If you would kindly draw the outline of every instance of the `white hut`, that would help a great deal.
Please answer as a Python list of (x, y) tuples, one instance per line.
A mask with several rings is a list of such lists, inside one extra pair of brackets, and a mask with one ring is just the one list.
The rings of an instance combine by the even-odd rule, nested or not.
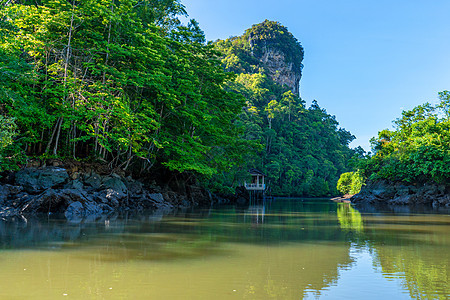
[(250, 169), (249, 172), (251, 176), (251, 183), (247, 183), (246, 181), (244, 185), (247, 190), (252, 191), (264, 191), (266, 188), (265, 179), (267, 176), (263, 173), (260, 171), (256, 169)]

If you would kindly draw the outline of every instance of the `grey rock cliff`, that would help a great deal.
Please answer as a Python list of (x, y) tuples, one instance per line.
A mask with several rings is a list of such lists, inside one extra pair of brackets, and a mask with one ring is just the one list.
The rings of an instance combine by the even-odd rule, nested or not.
[(279, 84), (288, 86), (293, 93), (298, 96), (300, 89), (300, 82), (302, 74), (301, 71), (297, 71), (295, 67), (293, 62), (288, 62), (285, 54), (278, 50), (270, 48), (268, 48), (263, 52), (263, 56), (258, 59), (263, 63), (265, 69), (273, 80)]

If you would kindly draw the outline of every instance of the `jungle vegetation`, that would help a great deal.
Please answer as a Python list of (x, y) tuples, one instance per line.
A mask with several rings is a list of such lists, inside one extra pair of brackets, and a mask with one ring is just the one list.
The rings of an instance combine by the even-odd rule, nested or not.
[(373, 155), (366, 157), (359, 162), (359, 168), (363, 176), (371, 180), (385, 179), (394, 182), (403, 182), (417, 184), (431, 183), (448, 184), (450, 177), (450, 91), (439, 92), (439, 103), (434, 105), (427, 103), (418, 106), (410, 110), (403, 111), (401, 117), (394, 121), (394, 130), (385, 129), (379, 132), (377, 137), (371, 140)]
[(240, 161), (241, 150), (240, 128), (232, 124), (245, 102), (241, 96), (223, 89), (224, 83), (233, 79), (233, 74), (225, 72), (212, 45), (207, 45), (203, 33), (195, 20), (183, 27), (177, 17), (186, 14), (184, 7), (178, 0), (98, 0), (74, 1), (44, 0), (40, 1), (2, 1), (0, 20), (0, 127), (3, 169), (16, 165), (28, 157), (96, 158), (107, 162), (113, 167), (127, 168), (144, 172), (159, 166), (178, 172), (191, 172), (208, 175), (221, 171)]
[(118, 167), (139, 174), (167, 170), (171, 172), (192, 174), (215, 191), (233, 188), (247, 176), (247, 169), (255, 167), (268, 174), (273, 194), (320, 196), (336, 193), (335, 187), (340, 174), (349, 170), (347, 160), (358, 152), (347, 147), (354, 137), (347, 131), (338, 127), (338, 122), (314, 101), (309, 107), (286, 87), (273, 82), (255, 55), (268, 45), (284, 52), (287, 61), (300, 73), (302, 67), (303, 47), (280, 23), (267, 21), (251, 28), (243, 36), (207, 44), (203, 31), (194, 19), (184, 26), (178, 18), (188, 14), (179, 0), (0, 0), (0, 171), (16, 169), (30, 158), (49, 158), (99, 160), (114, 168)]
[(240, 36), (214, 42), (217, 48), (223, 53), (222, 62), (226, 70), (237, 73), (235, 80), (227, 83), (226, 89), (245, 96), (246, 104), (236, 123), (245, 129), (244, 138), (260, 145), (256, 155), (252, 153), (246, 156), (245, 162), (219, 178), (214, 178), (216, 186), (228, 186), (232, 183), (242, 181), (248, 169), (255, 167), (267, 174), (272, 194), (287, 196), (308, 196), (317, 197), (337, 194), (336, 185), (341, 173), (350, 170), (349, 161), (354, 156), (359, 157), (364, 152), (361, 148), (350, 149), (349, 144), (355, 137), (349, 132), (339, 127), (339, 122), (315, 101), (308, 107), (303, 99), (293, 93), (289, 87), (280, 85), (273, 80), (266, 66), (258, 59), (267, 48), (282, 53), (286, 64), (293, 62), (293, 71), (301, 73), (304, 51), (301, 45), (284, 26), (277, 22), (267, 21), (255, 25)]

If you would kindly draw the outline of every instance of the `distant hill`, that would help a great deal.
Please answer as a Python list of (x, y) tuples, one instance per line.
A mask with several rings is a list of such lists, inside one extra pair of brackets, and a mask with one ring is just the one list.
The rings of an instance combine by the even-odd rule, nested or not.
[(246, 106), (236, 122), (237, 126), (242, 126), (244, 138), (257, 144), (257, 153), (249, 154), (244, 165), (235, 168), (225, 176), (210, 182), (214, 187), (227, 186), (241, 182), (246, 178), (248, 169), (256, 167), (268, 175), (271, 191), (274, 195), (293, 196), (324, 196), (336, 194), (336, 183), (340, 174), (348, 170), (348, 160), (357, 153), (348, 146), (354, 137), (351, 133), (339, 127), (335, 117), (330, 115), (314, 101), (308, 109), (299, 95), (299, 84), (302, 74), (304, 50), (299, 41), (279, 22), (265, 20), (264, 22), (254, 25), (240, 36), (214, 42), (215, 48), (223, 53), (222, 62), (225, 70), (236, 73), (235, 80), (227, 84), (226, 89), (242, 95), (246, 101)]

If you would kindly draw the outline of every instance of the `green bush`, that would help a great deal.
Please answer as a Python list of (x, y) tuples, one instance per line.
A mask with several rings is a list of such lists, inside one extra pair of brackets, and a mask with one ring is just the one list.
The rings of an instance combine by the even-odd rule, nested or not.
[(356, 194), (360, 192), (361, 188), (364, 183), (364, 180), (362, 176), (359, 171), (357, 172), (353, 172), (343, 173), (340, 177), (337, 184), (337, 190), (343, 194)]

